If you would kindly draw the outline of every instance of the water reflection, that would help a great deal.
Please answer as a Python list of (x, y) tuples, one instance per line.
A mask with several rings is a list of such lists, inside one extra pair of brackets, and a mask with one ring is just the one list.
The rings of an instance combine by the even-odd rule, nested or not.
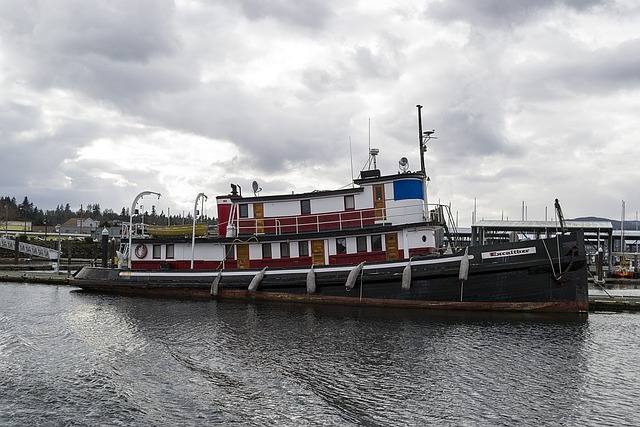
[(208, 391), (213, 406), (224, 413), (232, 413), (239, 419), (251, 419), (257, 422), (282, 422), (324, 419), (337, 423), (372, 424), (395, 422), (418, 423), (426, 420), (451, 422), (499, 420), (509, 422), (533, 411), (548, 411), (557, 422), (576, 420), (576, 402), (584, 376), (580, 367), (585, 365), (583, 349), (588, 317), (579, 315), (443, 312), (269, 303), (203, 302), (131, 298), (114, 303), (128, 323), (136, 324), (145, 341), (154, 343), (154, 349), (171, 358), (164, 362), (175, 371), (183, 370), (190, 383)]
[(640, 396), (634, 385), (639, 379), (634, 366), (640, 363), (640, 345), (634, 340), (640, 317), (628, 314), (556, 315), (500, 313), (463, 313), (290, 304), (171, 300), (96, 295), (47, 286), (0, 285), (3, 307), (0, 318), (0, 421), (1, 425), (67, 424), (104, 425), (206, 425), (213, 424), (262, 425), (511, 425), (516, 424), (573, 425), (636, 424), (639, 413), (634, 405)]

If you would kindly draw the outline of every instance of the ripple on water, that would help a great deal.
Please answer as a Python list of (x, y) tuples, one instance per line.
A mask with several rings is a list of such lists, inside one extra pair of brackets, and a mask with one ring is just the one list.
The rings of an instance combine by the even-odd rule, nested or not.
[(3, 308), (0, 319), (0, 424), (5, 425), (230, 425), (534, 425), (634, 425), (640, 412), (634, 408), (640, 394), (635, 388), (640, 351), (634, 339), (639, 317), (627, 314), (557, 317), (553, 316), (443, 313), (297, 305), (127, 298), (71, 292), (66, 287), (2, 285), (0, 291)]

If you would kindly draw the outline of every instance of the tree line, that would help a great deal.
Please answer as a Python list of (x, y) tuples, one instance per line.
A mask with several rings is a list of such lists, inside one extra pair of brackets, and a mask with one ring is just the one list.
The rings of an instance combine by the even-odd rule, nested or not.
[[(106, 226), (108, 227), (119, 222), (129, 220), (130, 210), (124, 207), (118, 212), (110, 208), (102, 209), (99, 203), (92, 203), (81, 205), (79, 210), (72, 210), (69, 203), (57, 205), (54, 210), (44, 210), (37, 207), (25, 196), (22, 202), (18, 203), (15, 197), (0, 197), (0, 222), (9, 221), (30, 221), (33, 225), (38, 226), (62, 224), (72, 218), (90, 218), (99, 222), (101, 227)], [(144, 215), (144, 222), (148, 224), (180, 224), (193, 220), (190, 212), (186, 216), (176, 215), (165, 216), (164, 212), (156, 213), (156, 206), (152, 204), (151, 211), (138, 212), (134, 214)], [(208, 223), (214, 223), (214, 218), (206, 216), (197, 218)]]

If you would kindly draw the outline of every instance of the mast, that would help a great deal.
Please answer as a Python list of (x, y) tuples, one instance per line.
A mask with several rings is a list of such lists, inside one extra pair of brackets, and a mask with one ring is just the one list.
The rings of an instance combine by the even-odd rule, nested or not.
[(418, 120), (419, 142), (420, 154), (421, 168), (421, 172), (426, 176), (424, 157), (424, 150), (423, 139), (422, 122), (421, 113), (422, 105), (416, 105), (416, 106), (418, 110)]
[(622, 200), (621, 221), (621, 245), (620, 247), (622, 256), (621, 257), (621, 266), (625, 255), (626, 244), (625, 241), (625, 236), (624, 223), (626, 215), (625, 208), (625, 202), (626, 201)]
[(427, 189), (426, 187), (429, 180), (426, 171), (424, 156), (424, 154), (426, 151), (426, 145), (428, 141), (432, 138), (432, 134), (436, 131), (432, 130), (426, 131), (423, 132), (422, 125), (422, 120), (421, 113), (422, 105), (416, 105), (418, 112), (418, 120), (419, 142), (420, 156), (422, 179), (423, 184), (424, 218), (426, 221), (428, 210)]

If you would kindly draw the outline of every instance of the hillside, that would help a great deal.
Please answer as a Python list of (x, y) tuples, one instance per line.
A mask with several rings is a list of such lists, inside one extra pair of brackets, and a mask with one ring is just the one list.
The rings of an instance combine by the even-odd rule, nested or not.
[[(608, 221), (612, 223), (613, 228), (617, 230), (621, 229), (621, 220), (614, 220), (606, 218), (594, 217), (588, 216), (590, 217), (579, 217), (570, 220), (579, 221)], [(636, 229), (640, 230), (640, 221), (632, 220), (624, 220), (624, 229), (627, 230), (636, 230)]]

